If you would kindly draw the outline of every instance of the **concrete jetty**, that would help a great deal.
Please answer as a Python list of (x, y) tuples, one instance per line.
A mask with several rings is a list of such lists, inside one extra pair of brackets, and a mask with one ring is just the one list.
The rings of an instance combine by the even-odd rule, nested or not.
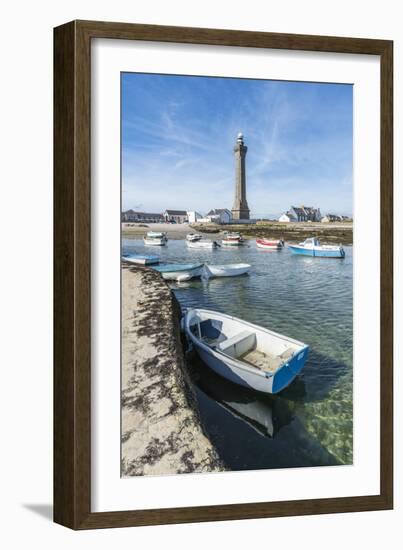
[(158, 273), (148, 268), (123, 264), (122, 269), (122, 460), (121, 476), (150, 475), (161, 475), (196, 472), (222, 471), (226, 469), (213, 446), (203, 431), (186, 368), (180, 338), (180, 310), (176, 299), (166, 283)]

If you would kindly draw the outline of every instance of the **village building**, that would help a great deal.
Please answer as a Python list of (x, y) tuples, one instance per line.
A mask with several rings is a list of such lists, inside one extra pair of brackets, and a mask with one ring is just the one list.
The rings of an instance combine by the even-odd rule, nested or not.
[(163, 215), (164, 218), (166, 222), (172, 222), (180, 224), (189, 222), (188, 221), (188, 216), (186, 211), (180, 210), (166, 210)]
[(189, 224), (193, 224), (199, 222), (204, 217), (199, 212), (195, 211), (188, 211), (187, 214)]
[(227, 209), (211, 209), (205, 217), (209, 219), (212, 223), (222, 224), (226, 224), (231, 223), (232, 217), (231, 211)]
[(121, 222), (137, 222), (160, 223), (164, 221), (163, 215), (159, 213), (150, 213), (135, 211), (131, 209), (121, 213)]
[(290, 212), (286, 212), (281, 215), (278, 220), (279, 222), (288, 223), (297, 221), (297, 219), (292, 216)]
[(321, 221), (322, 215), (321, 217), (320, 209), (318, 208), (303, 206), (297, 207), (291, 206), (290, 210), (280, 216), (279, 221), (282, 222), (317, 222)]
[(338, 215), (334, 214), (326, 214), (321, 220), (322, 223), (342, 222), (346, 222), (351, 221), (351, 220), (352, 219), (347, 216)]

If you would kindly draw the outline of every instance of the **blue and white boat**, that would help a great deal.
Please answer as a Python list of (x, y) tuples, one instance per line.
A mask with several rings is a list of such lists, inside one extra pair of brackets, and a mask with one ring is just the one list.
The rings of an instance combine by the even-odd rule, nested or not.
[(183, 325), (187, 338), (191, 341), (200, 357), (214, 372), (236, 384), (262, 392), (270, 394), (278, 393), (289, 385), (299, 373), (303, 367), (308, 356), (309, 348), (306, 344), (237, 318), (213, 311), (201, 309), (188, 309), (185, 314)]
[(158, 271), (165, 280), (171, 280), (180, 282), (187, 281), (191, 279), (196, 278), (201, 276), (203, 272), (204, 264), (202, 263), (194, 263), (190, 264), (168, 264), (157, 266), (152, 269)]
[(341, 245), (337, 246), (333, 245), (321, 245), (319, 239), (314, 237), (306, 239), (304, 242), (294, 245), (289, 244), (287, 248), (290, 248), (293, 253), (301, 255), (316, 257), (341, 258), (345, 258), (345, 251)]
[(122, 260), (132, 263), (142, 265), (153, 265), (158, 264), (160, 260), (158, 256), (154, 255), (145, 255), (134, 253), (130, 253), (132, 254), (123, 254), (122, 256)]

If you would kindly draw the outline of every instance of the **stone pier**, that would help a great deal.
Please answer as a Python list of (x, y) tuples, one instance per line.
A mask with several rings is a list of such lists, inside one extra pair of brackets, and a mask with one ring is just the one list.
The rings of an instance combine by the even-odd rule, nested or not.
[(180, 339), (179, 306), (169, 287), (157, 272), (147, 268), (135, 267), (124, 264), (122, 268), (122, 458), (121, 475), (125, 477), (139, 475), (160, 475), (199, 472), (223, 471), (225, 468), (211, 443), (203, 431), (186, 368)]

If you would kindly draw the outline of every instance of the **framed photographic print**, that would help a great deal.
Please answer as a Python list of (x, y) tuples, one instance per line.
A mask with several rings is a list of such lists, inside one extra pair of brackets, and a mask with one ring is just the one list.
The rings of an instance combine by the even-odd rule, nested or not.
[(82, 529), (391, 509), (393, 505), (392, 255), (393, 114), (392, 41), (81, 21), (74, 21), (54, 29), (55, 232), (54, 417), (54, 521), (74, 529)]

